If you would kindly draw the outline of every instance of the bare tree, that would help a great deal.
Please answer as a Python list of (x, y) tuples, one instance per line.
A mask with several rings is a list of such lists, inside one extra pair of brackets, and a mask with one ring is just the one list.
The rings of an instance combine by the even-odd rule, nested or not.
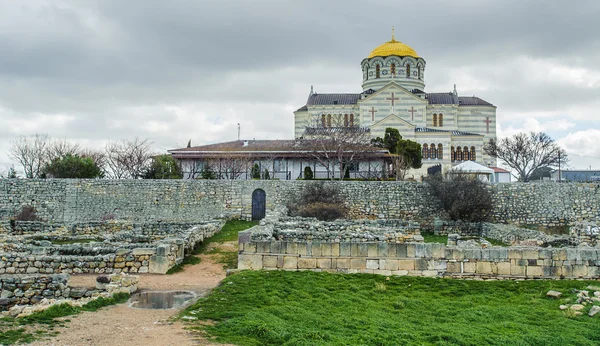
[(251, 163), (251, 158), (247, 155), (240, 155), (232, 154), (230, 155), (224, 155), (220, 158), (209, 163), (210, 167), (213, 167), (217, 174), (217, 179), (233, 180), (238, 179), (242, 174), (247, 172), (248, 168)]
[(71, 142), (66, 139), (49, 138), (48, 144), (46, 150), (47, 162), (49, 162), (56, 158), (60, 158), (69, 155), (77, 155), (81, 156), (82, 150), (79, 144), (75, 142)]
[(312, 155), (318, 163), (326, 169), (329, 177), (333, 177), (332, 170), (336, 165), (339, 170), (340, 180), (344, 178), (344, 173), (356, 159), (363, 156), (369, 150), (370, 130), (350, 123), (340, 114), (336, 115), (329, 115), (325, 118), (315, 118), (310, 126), (306, 127), (304, 137), (310, 140), (313, 146)]
[(520, 181), (525, 182), (529, 181), (531, 176), (538, 168), (545, 167), (556, 167), (569, 161), (566, 152), (549, 136), (545, 133), (541, 132), (530, 132), (529, 134), (523, 133), (519, 133), (511, 137), (504, 138), (498, 142), (492, 138), (484, 147), (484, 152), (488, 155), (495, 158), (499, 158), (503, 163), (518, 173), (514, 176)]
[(84, 158), (91, 158), (94, 162), (102, 171), (106, 176), (107, 170), (107, 156), (105, 152), (96, 150), (86, 149), (82, 149), (84, 150), (80, 150), (79, 155)]
[(152, 155), (150, 147), (152, 143), (147, 139), (141, 140), (137, 137), (132, 141), (108, 142), (105, 148), (106, 154), (106, 159), (107, 173), (110, 178), (117, 179), (128, 179), (126, 178), (136, 179), (141, 178), (151, 162)]
[(18, 162), (23, 166), (24, 172), (26, 178), (37, 178), (41, 177), (43, 168), (48, 161), (47, 149), (49, 145), (50, 140), (47, 135), (38, 134), (28, 137), (22, 136), (11, 141), (8, 156), (12, 159)]

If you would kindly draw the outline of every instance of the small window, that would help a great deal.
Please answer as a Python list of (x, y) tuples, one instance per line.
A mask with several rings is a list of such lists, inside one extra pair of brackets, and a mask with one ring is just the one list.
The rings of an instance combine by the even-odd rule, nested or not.
[(349, 125), (349, 118), (348, 114), (345, 114), (344, 117), (344, 127), (348, 127)]
[(462, 161), (463, 159), (462, 155), (462, 151), (461, 147), (457, 147), (456, 151), (455, 158), (457, 161)]
[(418, 79), (421, 79), (422, 78), (421, 73), (421, 67), (419, 64), (418, 69)]
[(469, 152), (468, 147), (465, 146), (463, 150), (463, 160), (466, 161), (470, 160), (469, 156)]
[(450, 149), (451, 158), (451, 162), (454, 162), (455, 160), (455, 149), (452, 145)]
[(396, 67), (395, 63), (392, 63), (390, 69), (392, 75), (395, 76), (396, 74)]
[(380, 78), (380, 66), (378, 63), (376, 66), (376, 78)]
[(436, 145), (432, 143), (430, 146), (430, 158), (435, 159), (437, 158), (437, 154)]
[(476, 151), (474, 146), (472, 146), (470, 150), (470, 158), (472, 161), (476, 161)]
[(410, 77), (410, 65), (408, 62), (406, 65), (406, 76), (407, 78)]
[(422, 151), (422, 156), (424, 159), (428, 159), (429, 157), (428, 144), (423, 144)]
[(326, 116), (324, 113), (321, 117), (321, 123), (322, 127), (326, 127)]
[(354, 125), (354, 114), (350, 114), (350, 127), (353, 127)]
[(327, 116), (327, 127), (331, 127), (332, 125), (332, 116), (333, 115), (329, 114)]
[(438, 121), (437, 114), (433, 114), (433, 127), (437, 127)]
[(273, 161), (273, 168), (275, 172), (280, 172), (284, 171), (284, 166), (285, 168), (284, 161), (280, 159), (277, 159)]
[(443, 126), (443, 114), (439, 114), (438, 117), (438, 126), (441, 127)]
[(439, 159), (443, 159), (443, 147), (441, 143), (439, 145), (438, 143), (437, 158)]

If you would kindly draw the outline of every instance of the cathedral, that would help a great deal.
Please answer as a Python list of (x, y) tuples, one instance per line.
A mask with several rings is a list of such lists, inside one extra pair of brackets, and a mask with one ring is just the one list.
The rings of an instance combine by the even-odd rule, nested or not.
[(294, 134), (296, 139), (305, 138), (305, 130), (310, 127), (332, 127), (337, 126), (335, 119), (342, 119), (343, 126), (358, 126), (369, 129), (372, 137), (383, 137), (386, 128), (390, 127), (398, 129), (403, 138), (417, 142), (422, 145), (423, 166), (420, 170), (413, 172), (415, 176), (424, 175), (429, 167), (441, 164), (443, 172), (457, 164), (467, 161), (474, 161), (487, 166), (495, 166), (496, 160), (483, 153), (483, 146), (491, 139), (496, 139), (496, 106), (476, 96), (459, 96), (455, 85), (453, 91), (438, 93), (425, 93), (425, 81), (426, 61), (412, 48), (402, 42), (396, 41), (392, 32), (392, 39), (375, 48), (361, 63), (363, 80), (361, 93), (346, 93), (324, 94), (316, 92), (311, 88), (306, 104), (294, 112), (295, 127)]

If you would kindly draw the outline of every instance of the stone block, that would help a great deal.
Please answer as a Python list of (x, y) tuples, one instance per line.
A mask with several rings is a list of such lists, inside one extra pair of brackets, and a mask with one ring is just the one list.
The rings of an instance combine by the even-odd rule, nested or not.
[(509, 249), (508, 252), (508, 258), (511, 259), (522, 259), (523, 257), (523, 251), (520, 249)]
[(345, 243), (340, 243), (340, 247), (339, 254), (341, 257), (350, 257), (351, 255), (351, 243), (343, 242)]
[(376, 243), (367, 243), (367, 256), (370, 257), (378, 257), (378, 244)]
[(312, 256), (315, 257), (320, 257), (322, 256), (322, 252), (321, 243), (319, 242), (314, 242), (311, 244), (311, 248)]
[(401, 258), (406, 258), (407, 256), (407, 252), (408, 244), (402, 243), (400, 244), (396, 244), (396, 257)]
[(522, 258), (525, 259), (532, 259), (537, 260), (539, 256), (539, 251), (536, 249), (531, 249), (527, 248), (522, 250)]
[(378, 255), (377, 256), (381, 258), (385, 258), (388, 257), (388, 243), (383, 242), (379, 242), (378, 244), (377, 242), (377, 251)]
[(328, 257), (332, 256), (332, 244), (330, 243), (321, 243), (321, 256), (326, 257)]
[[(317, 267), (315, 258), (302, 257), (298, 257), (300, 258), (297, 258), (297, 268), (300, 269), (314, 269)], [(329, 259), (329, 267), (331, 267), (330, 262), (331, 264), (331, 259)], [(285, 263), (285, 258), (284, 261)]]
[(309, 255), (308, 252), (308, 248), (307, 243), (303, 242), (299, 242), (298, 244), (297, 242), (297, 251), (298, 255), (302, 256), (306, 256)]
[(368, 255), (368, 244), (366, 243), (360, 243), (356, 245), (358, 245), (358, 249), (356, 257), (367, 257)]
[(379, 260), (377, 259), (371, 260), (373, 259), (367, 259), (366, 262), (366, 269), (372, 269), (370, 270), (379, 269)]
[(271, 241), (270, 246), (270, 253), (275, 254), (282, 254), (282, 243), (279, 241)]
[(298, 243), (296, 242), (286, 242), (286, 252), (284, 253), (288, 254), (297, 255), (298, 253)]
[(409, 272), (408, 270), (398, 270), (396, 271), (392, 271), (392, 275), (403, 276), (407, 276)]
[(450, 273), (461, 273), (461, 262), (453, 261), (448, 261), (447, 264), (447, 272)]
[(335, 257), (339, 257), (340, 255), (340, 244), (338, 243), (332, 243), (331, 246), (331, 256)]
[(248, 243), (244, 243), (244, 252), (251, 253), (256, 253), (256, 243), (254, 242), (246, 242)]
[(350, 263), (350, 269), (361, 270), (365, 270), (366, 268), (367, 262), (366, 258), (351, 258)]
[(489, 250), (489, 260), (498, 262), (502, 261), (506, 261), (508, 258), (508, 249), (504, 248), (492, 248), (490, 249)]
[(446, 258), (449, 259), (460, 261), (464, 260), (465, 256), (463, 251), (455, 248), (446, 248)]
[(284, 256), (283, 259), (283, 269), (297, 269), (298, 267), (298, 257), (294, 256)]
[(335, 258), (336, 268), (341, 269), (349, 269), (350, 267), (350, 258), (337, 258), (336, 260)]
[(397, 246), (400, 244), (392, 243), (388, 243), (388, 253), (387, 257), (391, 257), (393, 258), (397, 257)]
[(429, 261), (425, 258), (416, 258), (414, 261), (415, 266), (415, 270), (419, 270), (421, 271), (430, 269), (429, 265)]
[(476, 262), (462, 262), (462, 266), (463, 268), (462, 272), (465, 273), (475, 273), (476, 271)]
[(264, 255), (263, 258), (263, 268), (277, 268), (278, 258), (278, 256), (274, 255)]
[(579, 278), (586, 277), (587, 275), (587, 266), (581, 265), (574, 265), (573, 267), (572, 276)]
[(423, 276), (428, 277), (435, 277), (439, 274), (438, 273), (436, 270), (424, 270), (422, 273)]
[(510, 273), (512, 275), (521, 276), (525, 276), (526, 274), (526, 267), (518, 264), (512, 264), (511, 262)]
[(373, 273), (376, 274), (386, 276), (390, 276), (392, 275), (392, 271), (390, 270), (386, 270), (380, 269), (378, 270), (374, 270)]
[(398, 260), (392, 259), (386, 259), (385, 262), (385, 269), (394, 271), (399, 269), (398, 264)]
[(509, 275), (511, 274), (510, 269), (511, 267), (510, 262), (498, 262), (497, 265), (497, 274), (500, 275)]
[(316, 261), (316, 268), (323, 269), (331, 269), (333, 268), (332, 263), (332, 259), (330, 258), (318, 258)]
[(432, 244), (418, 243), (419, 244), (415, 244), (415, 257), (420, 258), (431, 258), (432, 256)]
[(568, 248), (564, 250), (566, 250), (566, 254), (567, 260), (572, 261), (581, 260), (579, 249), (575, 248)]
[(482, 259), (482, 256), (481, 249), (475, 249), (469, 248), (471, 249), (465, 249), (463, 250), (465, 257), (465, 259), (473, 260), (477, 260)]
[(416, 244), (414, 243), (410, 243), (406, 244), (406, 257), (411, 258), (417, 257), (416, 256)]
[(540, 259), (552, 259), (552, 255), (553, 253), (551, 249), (539, 249), (538, 252), (539, 252), (538, 257)]
[(554, 260), (558, 260), (563, 261), (567, 259), (566, 253), (566, 249), (552, 249), (552, 259)]
[[(258, 254), (239, 254), (238, 257), (238, 269), (242, 269), (244, 270), (248, 269), (253, 270), (257, 270), (262, 269), (262, 260), (263, 256)], [(150, 267), (150, 271), (152, 272), (152, 267)]]
[(526, 269), (526, 276), (531, 277), (542, 277), (543, 275), (543, 271), (542, 267), (538, 266), (527, 266)]
[(146, 255), (153, 255), (156, 253), (156, 249), (154, 248), (136, 248), (131, 251), (131, 254), (135, 256)]
[(401, 270), (414, 270), (415, 268), (415, 260), (413, 259), (408, 260), (406, 259), (400, 259), (402, 260), (398, 260), (398, 269)]
[(435, 259), (439, 259), (446, 258), (444, 253), (446, 253), (444, 244), (438, 243), (430, 243), (429, 245), (431, 249), (431, 257)]
[(600, 268), (596, 266), (588, 266), (587, 269), (587, 276), (591, 278), (598, 278), (600, 275)]
[(476, 264), (476, 273), (479, 274), (492, 274), (492, 272), (491, 263), (488, 261), (478, 261)]
[(563, 265), (561, 268), (562, 274), (563, 276), (568, 277), (573, 277), (573, 266), (569, 265)]
[(257, 242), (256, 245), (257, 249), (256, 252), (259, 253), (270, 253), (271, 242)]

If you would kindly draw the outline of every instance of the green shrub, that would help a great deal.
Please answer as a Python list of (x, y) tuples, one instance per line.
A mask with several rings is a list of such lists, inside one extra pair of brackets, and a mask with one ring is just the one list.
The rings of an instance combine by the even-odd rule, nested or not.
[(252, 168), (251, 171), (251, 175), (252, 179), (260, 179), (261, 177), (260, 169), (258, 164), (256, 163), (255, 163)]
[(309, 165), (304, 168), (304, 179), (307, 180), (312, 180), (314, 176), (313, 177), (313, 172)]
[(314, 217), (320, 220), (329, 221), (345, 217), (348, 211), (343, 198), (340, 194), (338, 188), (332, 184), (325, 185), (324, 183), (320, 182), (305, 186), (299, 199), (295, 202), (288, 205), (288, 214), (291, 216)]

